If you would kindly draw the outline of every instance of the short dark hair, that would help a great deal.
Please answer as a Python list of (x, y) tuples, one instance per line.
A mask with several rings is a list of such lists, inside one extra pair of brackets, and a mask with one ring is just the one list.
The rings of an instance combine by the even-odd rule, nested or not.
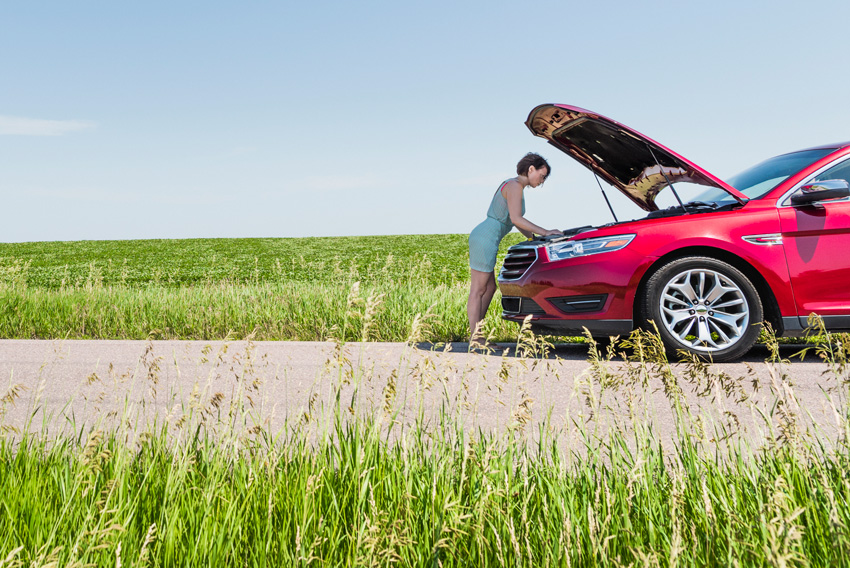
[(527, 175), (530, 167), (533, 166), (537, 169), (546, 168), (547, 170), (546, 179), (551, 173), (551, 168), (548, 162), (543, 157), (538, 154), (529, 152), (517, 163), (516, 171), (518, 175)]

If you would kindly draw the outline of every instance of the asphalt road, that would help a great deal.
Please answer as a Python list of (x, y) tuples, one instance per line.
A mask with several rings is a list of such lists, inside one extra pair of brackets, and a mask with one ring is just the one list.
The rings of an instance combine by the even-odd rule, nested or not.
[[(727, 435), (761, 445), (780, 435), (816, 435), (831, 442), (841, 435), (847, 384), (814, 356), (784, 364), (766, 364), (767, 350), (759, 346), (743, 361), (700, 368), (679, 364), (659, 368), (621, 360), (591, 364), (583, 344), (561, 344), (545, 356), (516, 357), (513, 344), (500, 344), (492, 354), (468, 353), (464, 343), (443, 346), (384, 343), (254, 342), (188, 341), (76, 341), (2, 340), (0, 346), (0, 425), (5, 432), (42, 431), (54, 437), (123, 424), (139, 431), (155, 423), (181, 424), (193, 418), (280, 433), (306, 424), (327, 425), (335, 412), (403, 425), (435, 428), (449, 421), (471, 432), (499, 436), (511, 433), (532, 440), (554, 434), (565, 448), (579, 449), (586, 434), (603, 439), (614, 429), (624, 431), (648, 424), (667, 448), (676, 438), (676, 405), (700, 420), (687, 421), (697, 427), (691, 433), (710, 443)], [(787, 357), (800, 349), (790, 346), (781, 352)]]

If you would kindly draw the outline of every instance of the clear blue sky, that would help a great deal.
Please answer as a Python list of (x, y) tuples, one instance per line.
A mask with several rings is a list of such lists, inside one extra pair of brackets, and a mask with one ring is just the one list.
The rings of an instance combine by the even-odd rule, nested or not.
[[(586, 2), (213, 2), (150, 1), (6, 2), (0, 9), (0, 202), (3, 208), (0, 242), (95, 239), (214, 237), (285, 237), (376, 234), (465, 233), (482, 220), (493, 192), (526, 151), (539, 151), (553, 163), (553, 174), (542, 188), (527, 191), (527, 218), (549, 229), (611, 221), (591, 173), (528, 132), (523, 122), (534, 105), (560, 101), (592, 109), (641, 131), (723, 178), (771, 155), (818, 144), (850, 139), (850, 81), (846, 61), (850, 7), (847, 1)], [(623, 198), (614, 202), (622, 218), (639, 214)]]

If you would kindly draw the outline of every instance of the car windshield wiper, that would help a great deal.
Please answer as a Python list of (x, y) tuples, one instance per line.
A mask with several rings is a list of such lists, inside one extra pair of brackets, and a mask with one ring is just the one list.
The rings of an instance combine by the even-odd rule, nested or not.
[(720, 206), (715, 202), (693, 201), (689, 201), (683, 205), (683, 208), (687, 209), (688, 207), (716, 209)]

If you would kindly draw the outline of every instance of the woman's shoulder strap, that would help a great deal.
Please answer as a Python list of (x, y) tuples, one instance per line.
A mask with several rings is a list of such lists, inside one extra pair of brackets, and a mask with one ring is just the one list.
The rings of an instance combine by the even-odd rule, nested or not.
[(499, 187), (497, 191), (497, 193), (501, 193), (503, 197), (505, 197), (503, 193), (502, 194), (503, 187), (504, 189), (511, 180), (512, 182), (512, 178), (504, 181), (502, 183)]

